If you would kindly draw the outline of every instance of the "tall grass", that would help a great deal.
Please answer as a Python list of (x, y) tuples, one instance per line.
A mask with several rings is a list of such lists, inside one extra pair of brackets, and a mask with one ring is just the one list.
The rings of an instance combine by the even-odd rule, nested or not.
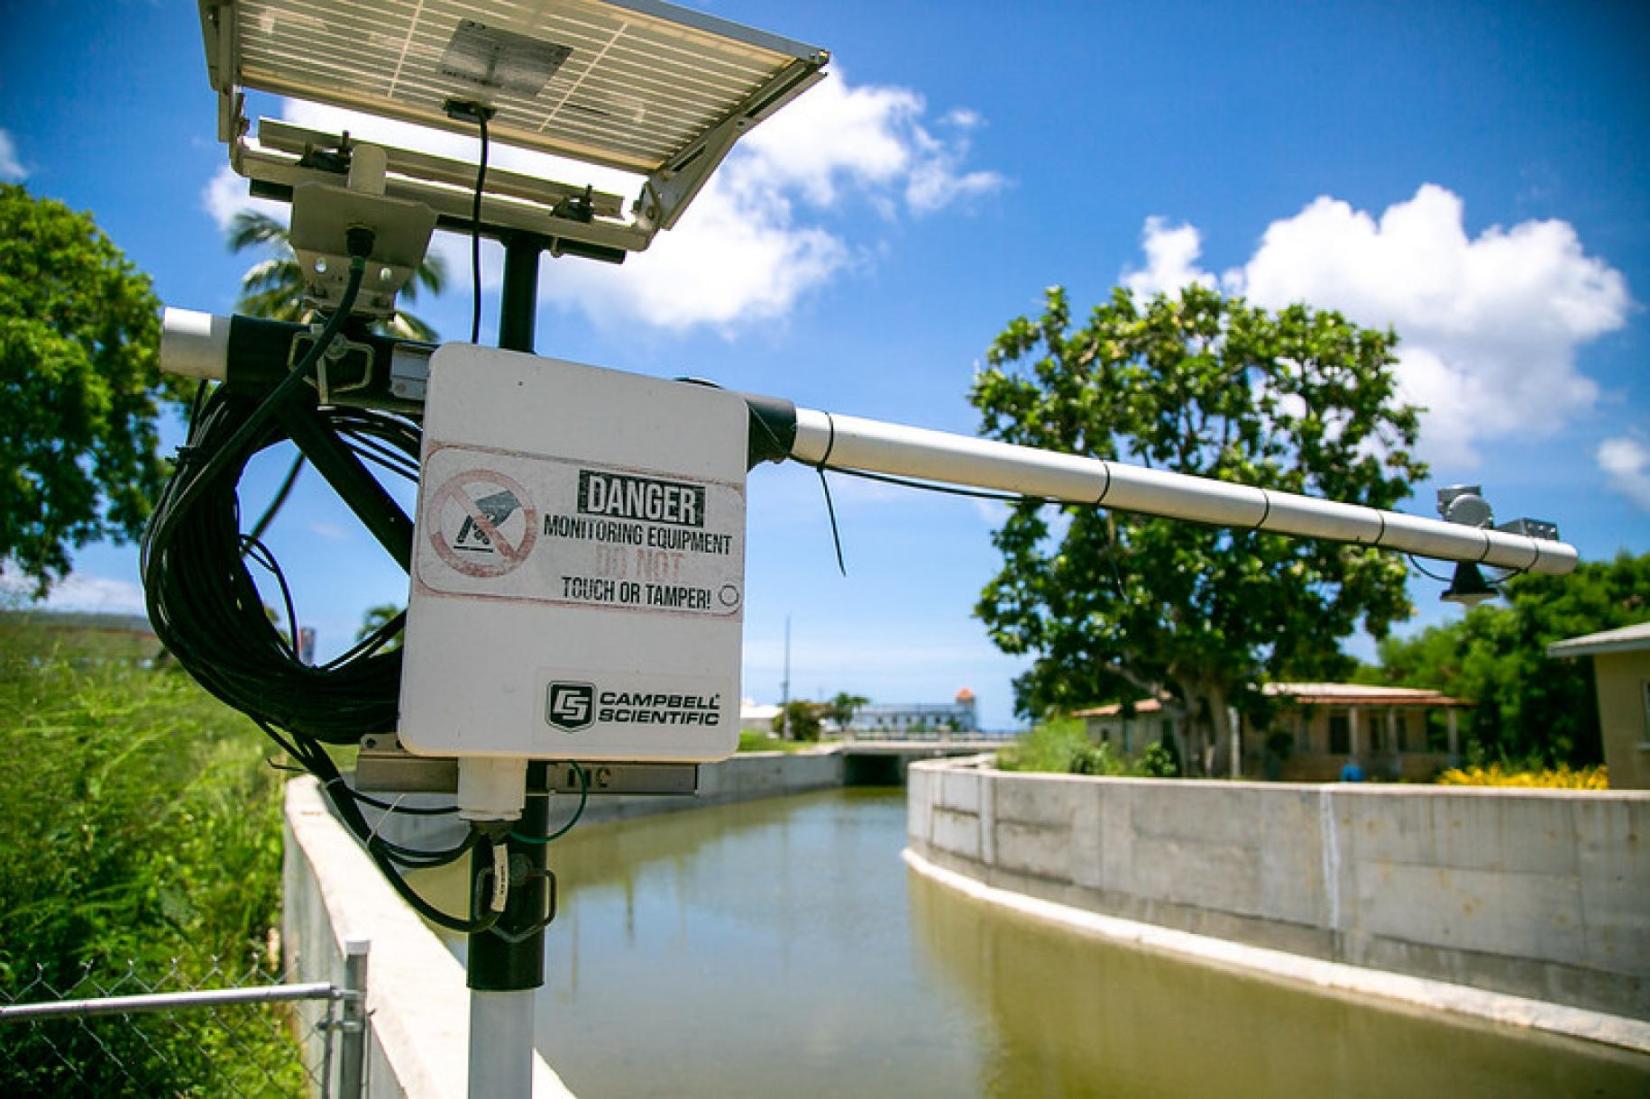
[[(0, 985), (12, 996), (40, 976), (59, 990), (75, 984), (84, 968), (137, 971), (139, 983), (194, 984), (216, 973), (279, 975), (272, 930), (278, 923), (281, 844), (279, 775), (264, 763), (264, 740), (251, 724), (211, 699), (178, 670), (148, 668), (102, 638), (50, 631), (17, 615), (0, 614)], [(185, 1013), (162, 1032), (102, 1027), (93, 1042), (84, 1028), (66, 1028), (51, 1035), (74, 1069), (43, 1047), (37, 1056), (14, 1046), (0, 1061), (0, 1094), (36, 1094), (62, 1088), (130, 1091), (131, 1080), (104, 1075), (110, 1057), (168, 1075), (142, 1084), (150, 1094), (216, 1094), (213, 1080), (229, 1058), (266, 1060), (281, 1090), (302, 1091), (297, 1048), (273, 1022), (249, 1049), (224, 1050), (222, 1035), (203, 1028), (201, 1016)], [(129, 1050), (103, 1048), (124, 1041)]]

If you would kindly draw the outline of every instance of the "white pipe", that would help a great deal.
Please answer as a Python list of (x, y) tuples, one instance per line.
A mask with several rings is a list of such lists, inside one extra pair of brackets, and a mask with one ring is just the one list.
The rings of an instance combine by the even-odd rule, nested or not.
[(468, 1094), (471, 1099), (525, 1099), (533, 1094), (532, 1083), (534, 1060), (534, 990), (494, 991), (470, 990), (468, 1066)]
[[(796, 437), (789, 456), (806, 464), (862, 470), (1080, 503), (1211, 524), (1372, 546), (1444, 560), (1466, 561), (1560, 576), (1574, 570), (1578, 554), (1569, 544), (1176, 473), (798, 407)], [(230, 318), (168, 307), (163, 318), (160, 364), (167, 372), (218, 381), (226, 377)]]
[(797, 431), (790, 457), (807, 464), (880, 473), (1106, 507), (1178, 519), (1379, 547), (1444, 560), (1466, 561), (1560, 576), (1573, 570), (1578, 554), (1569, 544), (1408, 515), (1110, 461), (1079, 457), (989, 440), (798, 408)]
[(207, 380), (223, 380), (226, 376), (231, 318), (192, 310), (168, 307), (164, 310), (158, 364), (168, 373)]

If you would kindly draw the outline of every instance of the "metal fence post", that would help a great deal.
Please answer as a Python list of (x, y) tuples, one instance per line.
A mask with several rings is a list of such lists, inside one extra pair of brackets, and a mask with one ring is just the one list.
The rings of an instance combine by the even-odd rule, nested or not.
[(370, 939), (348, 939), (345, 944), (344, 1000), (340, 1050), (339, 1099), (359, 1099), (363, 1096), (366, 1073), (368, 1015), (366, 1005)]

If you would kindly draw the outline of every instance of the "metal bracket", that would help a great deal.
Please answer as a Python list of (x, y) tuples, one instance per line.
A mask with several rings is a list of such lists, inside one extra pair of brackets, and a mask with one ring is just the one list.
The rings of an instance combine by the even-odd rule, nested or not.
[[(577, 765), (561, 761), (546, 768), (546, 785), (528, 792), (561, 794), (694, 795), (697, 791), (698, 766), (694, 764), (582, 761)], [(406, 752), (392, 734), (374, 734), (362, 738), (356, 763), (355, 788), (378, 793), (456, 793), (458, 784), (457, 759), (419, 756)], [(580, 780), (578, 769), (584, 771), (584, 783)]]
[(364, 316), (387, 317), (394, 313), (396, 293), (412, 278), (425, 255), (437, 220), (436, 212), (424, 203), (318, 182), (300, 182), (293, 189), (290, 241), (302, 271), (310, 300), (325, 309), (341, 297), (348, 278), (350, 258), (343, 249), (348, 230), (365, 225), (374, 232), (373, 252), (353, 311)]
[(638, 222), (652, 231), (672, 228), (738, 140), (749, 130), (824, 77), (823, 68), (830, 55), (822, 50), (811, 60), (797, 60), (755, 91), (744, 102), (700, 138), (647, 178), (634, 210)]
[[(311, 383), (315, 387), (319, 403), (323, 405), (333, 404), (338, 395), (367, 389), (372, 385), (375, 371), (375, 353), (372, 345), (350, 340), (340, 335), (335, 337), (317, 362), (315, 376)], [(322, 326), (316, 325), (292, 338), (287, 364), (288, 370), (293, 369), (314, 343)]]

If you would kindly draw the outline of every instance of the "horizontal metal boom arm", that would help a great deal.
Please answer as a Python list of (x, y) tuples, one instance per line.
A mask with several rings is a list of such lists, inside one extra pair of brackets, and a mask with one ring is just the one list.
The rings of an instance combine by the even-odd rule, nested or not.
[[(788, 401), (747, 396), (753, 407), (753, 438), (761, 442), (751, 460), (790, 458), (809, 465), (882, 473), (1212, 524), (1371, 546), (1434, 558), (1556, 575), (1571, 573), (1579, 555), (1567, 543), (1176, 473), (792, 406)], [(302, 326), (168, 308), (165, 314), (160, 358), (165, 371), (189, 376), (271, 384), (283, 375)], [(375, 384), (349, 395), (350, 404), (417, 409), (422, 400), (430, 346), (363, 336), (386, 361), (371, 376)]]
[(813, 410), (798, 408), (792, 458), (805, 464), (910, 477), (1242, 529), (1257, 530), (1370, 546), (1434, 558), (1558, 575), (1573, 571), (1578, 557), (1575, 547), (1564, 543), (1183, 474)]

